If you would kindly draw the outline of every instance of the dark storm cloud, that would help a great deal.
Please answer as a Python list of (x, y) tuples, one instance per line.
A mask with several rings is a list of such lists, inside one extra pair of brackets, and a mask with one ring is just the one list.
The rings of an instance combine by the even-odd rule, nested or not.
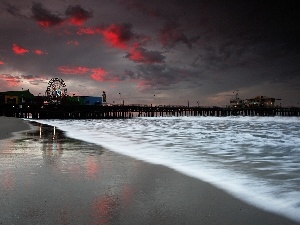
[(190, 10), (194, 8), (194, 10), (202, 7), (197, 5), (197, 1), (185, 1), (187, 2), (179, 1), (159, 1), (143, 2), (136, 0), (131, 0), (129, 1), (119, 1), (123, 4), (126, 5), (128, 9), (133, 10), (137, 10), (147, 14), (150, 16), (157, 17), (163, 19), (164, 23), (163, 27), (159, 31), (159, 39), (161, 43), (164, 47), (170, 48), (175, 46), (176, 44), (181, 43), (186, 44), (187, 47), (191, 48), (193, 43), (194, 43), (200, 38), (200, 34), (194, 34), (188, 37), (185, 32), (190, 30), (192, 26), (197, 26), (200, 24), (205, 24), (204, 20), (207, 21), (207, 17), (205, 17), (205, 20), (197, 15), (191, 14)]
[(125, 69), (123, 73), (124, 74), (119, 75), (120, 80), (127, 80), (138, 79), (138, 77), (136, 73), (131, 70)]
[(169, 47), (174, 47), (176, 44), (181, 42), (187, 45), (187, 47), (192, 48), (192, 44), (196, 42), (200, 37), (198, 35), (193, 37), (189, 38), (184, 34), (183, 29), (182, 29), (175, 23), (173, 23), (169, 22), (168, 24), (167, 22), (162, 30), (160, 30), (160, 40), (163, 46), (166, 47), (171, 48)]
[(64, 19), (58, 14), (51, 13), (51, 12), (44, 8), (42, 4), (34, 2), (31, 9), (33, 15), (32, 16), (33, 19), (39, 22), (40, 26), (45, 27), (49, 27), (57, 25), (63, 22)]
[(50, 12), (49, 10), (45, 9), (43, 5), (40, 3), (33, 3), (31, 10), (33, 15), (32, 16), (33, 19), (37, 21), (42, 27), (50, 27), (61, 24), (62, 23), (67, 21), (68, 22), (73, 25), (80, 26), (89, 19), (93, 17), (93, 15), (92, 11), (88, 11), (83, 8), (79, 5), (74, 5), (76, 6), (69, 5), (65, 11), (65, 16), (63, 16), (57, 13)]
[[(35, 20), (39, 23), (40, 26), (45, 27), (50, 27), (55, 26), (67, 21), (68, 22), (73, 25), (80, 26), (89, 19), (93, 17), (93, 12), (90, 10), (85, 10), (82, 6), (78, 5), (69, 5), (65, 11), (65, 15), (60, 15), (62, 14), (52, 12), (46, 9), (42, 4), (43, 3), (33, 2), (32, 5), (31, 10), (31, 14), (32, 12), (31, 18)], [(6, 11), (10, 14), (16, 17), (29, 19), (31, 17), (26, 14), (20, 11), (22, 10), (15, 5), (13, 5), (9, 3), (5, 3)]]
[(19, 8), (13, 5), (8, 3), (9, 4), (5, 4), (6, 6), (6, 11), (10, 14), (17, 17), (22, 18), (26, 18), (26, 16), (22, 14)]
[(200, 11), (208, 4), (204, 1), (194, 0), (170, 0), (166, 1), (154, 0), (150, 1), (130, 0), (120, 0), (119, 2), (124, 5), (130, 10), (136, 10), (148, 15), (148, 16), (160, 18), (166, 21), (170, 21), (177, 22), (184, 17), (187, 19), (194, 18), (195, 14), (197, 15), (202, 12)]
[(87, 20), (93, 17), (93, 13), (84, 9), (79, 5), (75, 5), (77, 6), (68, 6), (68, 7), (65, 12), (66, 16), (71, 18), (71, 23), (75, 24), (76, 25), (81, 25)]
[[(143, 64), (145, 65), (139, 65), (137, 66), (137, 70), (133, 77), (135, 77), (141, 80), (140, 81), (139, 86), (145, 90), (151, 89), (162, 90), (171, 89), (173, 85), (174, 85), (178, 84), (182, 82), (189, 81), (195, 76), (194, 72), (188, 71), (190, 70), (181, 69), (170, 67), (164, 64), (159, 64), (147, 65)], [(133, 74), (130, 75), (133, 76)]]
[(241, 67), (246, 65), (250, 65), (257, 62), (257, 55), (251, 53), (247, 47), (234, 42), (229, 41), (219, 45), (219, 46), (215, 45), (211, 45), (203, 47), (201, 51), (191, 62), (191, 66), (207, 71), (225, 71), (234, 68)]
[[(295, 68), (297, 69), (290, 68), (292, 69), (289, 69), (283, 72), (279, 71), (277, 76), (275, 77), (274, 78), (274, 79), (269, 82), (273, 83), (288, 83), (292, 80), (293, 80), (294, 77), (299, 77), (300, 72), (300, 68)], [(300, 89), (300, 87), (299, 85), (297, 89)]]
[(133, 27), (131, 23), (123, 23), (121, 24), (114, 23), (110, 24), (104, 24), (93, 27), (82, 27), (78, 29), (77, 34), (80, 35), (96, 35), (101, 34), (104, 38), (104, 42), (110, 46), (111, 47), (115, 48), (124, 49), (137, 48), (137, 46), (146, 45), (149, 41), (151, 38), (145, 35), (138, 33), (134, 33), (133, 31)]
[(122, 24), (112, 24), (108, 26), (104, 27), (104, 29), (102, 29), (102, 33), (104, 36), (107, 42), (111, 44), (112, 46), (122, 48), (127, 48), (127, 42), (131, 40), (133, 36), (132, 29), (132, 25), (128, 23), (124, 23)]
[(134, 35), (132, 31), (132, 24), (128, 23), (119, 24), (115, 23), (111, 23), (113, 24), (103, 25), (99, 25), (95, 27), (84, 27), (80, 28), (77, 32), (77, 34), (81, 35), (85, 34), (89, 35), (93, 35), (101, 33), (109, 38), (113, 39), (117, 39), (121, 42), (125, 42), (128, 41), (134, 37)]

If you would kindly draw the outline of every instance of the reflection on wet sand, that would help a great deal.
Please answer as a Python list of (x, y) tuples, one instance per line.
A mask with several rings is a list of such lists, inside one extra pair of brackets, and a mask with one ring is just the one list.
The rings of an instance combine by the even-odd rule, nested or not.
[(127, 182), (122, 181), (120, 176), (110, 171), (117, 171), (108, 154), (99, 146), (68, 138), (60, 131), (53, 127), (37, 124), (34, 125), (38, 127), (35, 131), (27, 132), (22, 138), (14, 140), (13, 139), (1, 141), (0, 150), (0, 169), (1, 173), (0, 192), (0, 196), (4, 203), (0, 208), (0, 222), (12, 224), (17, 223), (21, 221), (25, 224), (33, 224), (39, 221), (57, 221), (53, 224), (107, 224), (112, 218), (117, 219), (118, 210), (120, 207), (120, 201), (124, 199), (124, 204), (128, 204), (130, 193), (130, 189)]

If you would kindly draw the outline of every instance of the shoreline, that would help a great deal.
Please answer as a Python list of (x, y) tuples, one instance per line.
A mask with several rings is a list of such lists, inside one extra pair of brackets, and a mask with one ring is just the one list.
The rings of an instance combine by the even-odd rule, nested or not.
[[(124, 191), (126, 198), (126, 207), (118, 210), (120, 210), (119, 214), (123, 215), (121, 222), (112, 218), (113, 222), (108, 224), (203, 224), (207, 225), (214, 224), (258, 224), (271, 225), (300, 224), (299, 222), (293, 221), (283, 216), (264, 211), (242, 201), (206, 182), (187, 176), (167, 167), (160, 165), (155, 165), (134, 159), (105, 149), (102, 157), (101, 178), (101, 182), (97, 184), (97, 188), (103, 189), (108, 187), (109, 192), (113, 192), (121, 185), (126, 184)], [(16, 118), (0, 117), (0, 139), (6, 139), (12, 137), (14, 132), (30, 130), (30, 124), (23, 120)], [(35, 204), (40, 198), (33, 196), (30, 200)], [(64, 189), (64, 183), (51, 183), (51, 185), (57, 185)], [(82, 190), (78, 190), (82, 196), (89, 195)], [(70, 193), (66, 192), (64, 198), (68, 197)], [(108, 170), (105, 166), (106, 161), (109, 165)], [(110, 207), (116, 207), (112, 201)], [(57, 199), (58, 195), (49, 197)], [(94, 169), (96, 169), (95, 164), (91, 163)], [(0, 214), (0, 221), (4, 219)], [(118, 199), (115, 195), (119, 196), (115, 192), (114, 197)], [(81, 224), (75, 221), (73, 224)], [(64, 133), (58, 130), (57, 133)], [(83, 211), (88, 211), (85, 207)], [(90, 224), (88, 219), (86, 224)], [(50, 188), (46, 186), (41, 188)], [(130, 171), (127, 173), (123, 171)], [(131, 193), (130, 188), (133, 190)]]

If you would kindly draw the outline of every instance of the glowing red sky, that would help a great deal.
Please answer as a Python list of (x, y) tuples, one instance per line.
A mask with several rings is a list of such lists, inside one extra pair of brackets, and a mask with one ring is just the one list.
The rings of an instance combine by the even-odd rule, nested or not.
[(123, 98), (129, 103), (178, 104), (186, 104), (197, 105), (197, 101), (204, 105), (226, 105), (233, 96), (233, 90), (239, 90), (240, 98), (249, 98), (258, 95), (264, 95), (283, 99), (283, 104), (299, 106), (300, 69), (299, 40), (299, 7), (290, 1), (284, 3), (276, 2), (267, 4), (257, 0), (249, 2), (232, 1), (221, 4), (199, 0), (175, 1), (171, 0), (146, 2), (137, 0), (105, 0), (101, 1), (83, 0), (63, 2), (56, 0), (50, 2), (25, 0), (21, 1), (13, 0), (0, 4), (0, 91), (29, 89), (35, 94), (44, 93), (48, 80), (56, 76), (65, 79), (70, 94), (87, 95), (100, 95), (103, 90), (107, 92), (108, 100), (117, 102)]

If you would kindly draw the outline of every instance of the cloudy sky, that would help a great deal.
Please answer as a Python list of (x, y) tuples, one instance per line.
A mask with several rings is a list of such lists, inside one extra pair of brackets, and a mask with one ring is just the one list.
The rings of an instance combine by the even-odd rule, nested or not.
[(103, 90), (107, 92), (107, 101), (117, 103), (124, 99), (126, 104), (166, 104), (197, 105), (215, 105), (222, 106), (227, 105), (237, 89), (240, 98), (250, 98), (259, 95), (280, 98), (283, 105), (300, 106), (300, 9), (296, 1), (264, 1), (258, 0), (248, 1), (230, 0), (226, 1), (204, 0), (82, 0), (55, 0), (49, 1), (35, 0), (0, 0), (0, 91), (29, 89), (35, 95), (44, 94), (51, 78), (62, 78), (67, 86), (69, 95), (82, 95), (101, 96)]

